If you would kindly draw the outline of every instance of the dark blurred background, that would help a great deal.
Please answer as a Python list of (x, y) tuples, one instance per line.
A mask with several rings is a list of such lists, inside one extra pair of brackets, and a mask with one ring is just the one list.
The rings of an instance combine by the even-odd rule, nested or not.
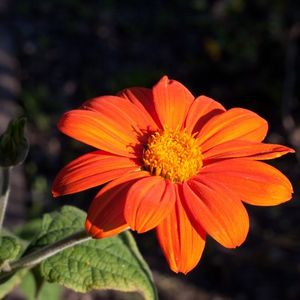
[[(0, 0), (0, 130), (3, 131), (11, 117), (22, 114), (28, 117), (28, 135), (31, 145), (30, 153), (24, 165), (14, 171), (13, 188), (6, 225), (16, 227), (31, 218), (66, 204), (87, 208), (90, 200), (96, 190), (53, 200), (50, 194), (52, 180), (60, 168), (74, 158), (88, 151), (87, 147), (60, 134), (56, 127), (57, 120), (64, 111), (78, 106), (88, 98), (105, 94), (114, 94), (119, 90), (132, 86), (152, 87), (164, 74), (183, 83), (196, 95), (204, 94), (221, 102), (228, 108), (237, 106), (253, 110), (268, 120), (270, 127), (268, 142), (281, 143), (298, 149), (298, 155), (291, 155), (277, 160), (274, 165), (284, 172), (293, 182), (295, 193), (293, 201), (277, 207), (267, 208), (247, 206), (251, 220), (251, 227), (247, 241), (238, 249), (228, 251), (209, 239), (202, 259), (198, 267), (186, 276), (171, 274), (152, 232), (137, 237), (140, 249), (153, 270), (162, 300), (233, 299), (282, 299), (295, 300), (300, 299), (300, 212), (299, 197), (300, 175), (300, 73), (299, 43), (300, 29), (300, 7), (298, 1), (273, 0), (222, 0), (214, 1), (204, 0), (142, 1), (92, 0), (88, 1), (72, 0)], [(122, 295), (113, 293), (92, 293), (80, 296), (65, 290), (63, 299), (124, 299)], [(22, 299), (17, 291), (10, 299)]]

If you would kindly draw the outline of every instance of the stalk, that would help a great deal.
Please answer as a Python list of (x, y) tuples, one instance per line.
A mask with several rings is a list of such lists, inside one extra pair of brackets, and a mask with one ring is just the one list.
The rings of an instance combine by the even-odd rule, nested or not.
[(2, 273), (0, 276), (0, 281), (11, 275), (17, 271), (22, 268), (31, 268), (35, 266), (48, 258), (49, 258), (60, 252), (69, 248), (76, 245), (92, 239), (92, 237), (88, 235), (85, 230), (83, 230), (78, 232), (64, 238), (50, 245), (44, 247), (26, 255), (22, 257), (17, 261), (13, 262), (9, 265), (7, 265), (2, 269)]
[(0, 195), (0, 231), (2, 230), (3, 224), (4, 219), (7, 207), (8, 200), (10, 191), (10, 167), (6, 167), (2, 168), (0, 167), (2, 175), (2, 185)]

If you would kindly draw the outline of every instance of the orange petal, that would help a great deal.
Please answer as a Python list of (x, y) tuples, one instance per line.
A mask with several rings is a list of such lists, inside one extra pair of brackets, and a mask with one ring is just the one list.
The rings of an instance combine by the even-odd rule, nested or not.
[(183, 207), (180, 199), (177, 193), (177, 199), (171, 212), (161, 223), (157, 228), (157, 235), (160, 245), (172, 271), (177, 272), (175, 273), (181, 272), (185, 274), (192, 270), (198, 263), (202, 255), (205, 244), (205, 233), (199, 225), (197, 231), (189, 220), (188, 216)]
[(213, 117), (225, 111), (225, 108), (218, 102), (208, 97), (204, 96), (200, 96), (194, 100), (187, 114), (187, 116), (185, 122), (185, 127), (188, 133), (191, 133), (198, 132), (203, 126), (205, 124)]
[(203, 176), (197, 176), (182, 185), (182, 190), (184, 195), (183, 200), (183, 204), (191, 218), (193, 222), (202, 226), (207, 233), (226, 248), (235, 248), (243, 243), (247, 235), (249, 228), (249, 220), (247, 212), (241, 201), (237, 197), (237, 195), (233, 193), (228, 189), (217, 182), (212, 180), (208, 180)]
[(52, 193), (54, 197), (74, 193), (97, 186), (101, 185), (109, 181), (119, 177), (127, 173), (135, 171), (139, 168), (138, 163), (129, 158), (117, 156), (99, 150), (84, 155), (74, 160), (67, 165), (59, 172), (54, 181), (52, 189)]
[(253, 112), (244, 109), (238, 108), (234, 108), (216, 116), (208, 121), (200, 130), (197, 136), (198, 140), (203, 152), (219, 144), (229, 141), (238, 139), (244, 141), (261, 142), (265, 137), (267, 133), (268, 127), (268, 123), (262, 118)]
[(179, 129), (181, 128), (186, 117), (186, 115), (195, 97), (189, 92), (189, 90), (180, 83), (174, 80), (169, 80), (167, 76), (164, 76), (153, 88), (153, 93), (155, 108), (162, 125), (171, 129)]
[(84, 103), (83, 107), (87, 109), (93, 110), (97, 112), (103, 116), (103, 115), (113, 120), (117, 120), (119, 126), (129, 132), (133, 132), (132, 128), (137, 133), (141, 133), (145, 131), (157, 129), (157, 126), (147, 111), (141, 109), (129, 100), (122, 97), (114, 96), (102, 96), (90, 100)]
[(88, 233), (95, 238), (102, 238), (112, 236), (128, 228), (127, 224), (124, 217), (124, 210), (127, 192), (132, 184), (144, 177), (149, 176), (148, 172), (141, 171), (133, 173), (127, 174), (109, 183), (97, 194), (89, 208), (85, 226)]
[(153, 95), (152, 91), (151, 89), (136, 87), (131, 88), (125, 89), (118, 93), (118, 96), (122, 97), (129, 100), (130, 101), (140, 110), (148, 124), (155, 130), (162, 127), (161, 125), (154, 106)]
[(243, 201), (250, 204), (264, 206), (270, 206), (279, 204), (287, 201), (291, 199), (293, 190), (290, 181), (279, 171), (277, 169), (262, 162), (245, 159), (231, 159), (218, 162), (207, 166), (202, 169), (200, 174), (201, 174), (210, 179), (216, 180), (225, 185), (239, 195), (239, 198)]
[(247, 141), (237, 140), (233, 140), (217, 145), (202, 153), (205, 162), (213, 161), (222, 159), (235, 158), (242, 157), (251, 159), (258, 160), (274, 159), (286, 154), (296, 152), (292, 149), (281, 145), (273, 144), (268, 144), (258, 143)]
[(135, 157), (135, 149), (139, 143), (133, 127), (130, 132), (127, 127), (122, 127), (124, 124), (119, 119), (106, 116), (94, 111), (84, 110), (77, 110), (72, 110), (65, 113), (60, 120), (58, 124), (59, 129), (64, 133), (69, 136), (80, 141), (96, 148), (100, 149), (119, 155), (131, 157)]
[(127, 195), (127, 198), (124, 215), (127, 222), (131, 229), (139, 232), (140, 233), (150, 230), (157, 226), (172, 210), (175, 200), (175, 188), (172, 182), (159, 176), (151, 176), (140, 180), (132, 185)]

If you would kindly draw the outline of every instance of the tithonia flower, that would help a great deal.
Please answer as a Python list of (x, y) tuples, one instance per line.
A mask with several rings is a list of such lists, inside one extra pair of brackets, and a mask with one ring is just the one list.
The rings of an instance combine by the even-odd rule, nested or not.
[(83, 104), (81, 108), (66, 112), (59, 121), (58, 128), (65, 134), (75, 139), (98, 149), (76, 159), (63, 168), (56, 177), (53, 187), (53, 196), (59, 196), (74, 193), (107, 183), (95, 197), (88, 211), (86, 226), (87, 232), (96, 239), (115, 235), (129, 228), (140, 233), (155, 229), (161, 247), (172, 271), (186, 273), (195, 267), (199, 261), (205, 245), (206, 233), (226, 248), (234, 248), (242, 244), (246, 237), (249, 229), (249, 218), (242, 201), (249, 204), (264, 206), (276, 205), (291, 199), (292, 187), (288, 179), (275, 168), (260, 161), (276, 158), (294, 150), (280, 145), (262, 143), (267, 133), (269, 123), (253, 112), (240, 108), (225, 109), (221, 104), (205, 96), (195, 97), (180, 83), (165, 76), (151, 89), (135, 87), (123, 90), (116, 96), (106, 96), (95, 98)]

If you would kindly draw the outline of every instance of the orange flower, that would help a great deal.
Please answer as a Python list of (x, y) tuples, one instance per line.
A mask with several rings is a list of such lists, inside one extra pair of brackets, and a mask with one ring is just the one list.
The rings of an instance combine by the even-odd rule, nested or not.
[(122, 91), (116, 96), (104, 96), (88, 101), (79, 109), (69, 111), (64, 114), (58, 124), (59, 129), (68, 136), (101, 150), (94, 151), (77, 158), (62, 169), (55, 179), (52, 192), (55, 197), (85, 190), (109, 182), (95, 197), (89, 209), (86, 224), (86, 231), (96, 239), (114, 235), (128, 228), (141, 233), (156, 228), (158, 240), (172, 271), (186, 273), (193, 269), (199, 261), (204, 248), (206, 233), (226, 248), (234, 248), (242, 244), (249, 230), (249, 218), (242, 201), (249, 204), (265, 206), (276, 205), (290, 200), (292, 192), (292, 187), (288, 179), (276, 169), (260, 161), (279, 157), (294, 150), (285, 146), (261, 143), (267, 134), (268, 126), (266, 121), (251, 111), (240, 108), (226, 110), (221, 104), (205, 96), (195, 97), (181, 84), (164, 76), (152, 89), (140, 88), (130, 88)]

